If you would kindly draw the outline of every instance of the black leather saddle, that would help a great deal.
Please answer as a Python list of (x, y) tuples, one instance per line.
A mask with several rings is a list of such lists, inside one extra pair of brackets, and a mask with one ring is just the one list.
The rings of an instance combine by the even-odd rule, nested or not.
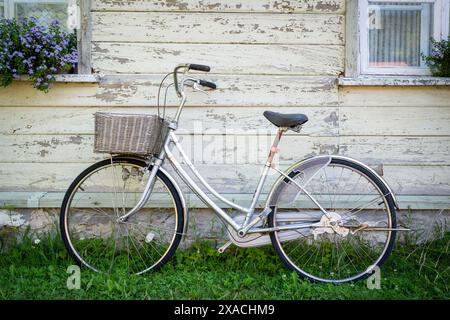
[(306, 115), (302, 114), (283, 114), (275, 112), (269, 111), (265, 111), (263, 114), (271, 123), (278, 127), (292, 128), (303, 124), (307, 122), (308, 121), (308, 117)]

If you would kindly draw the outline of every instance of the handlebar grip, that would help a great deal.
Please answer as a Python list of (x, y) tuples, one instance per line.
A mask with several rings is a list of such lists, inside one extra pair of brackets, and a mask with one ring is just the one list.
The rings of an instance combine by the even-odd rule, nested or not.
[(208, 72), (210, 71), (210, 67), (206, 65), (194, 64), (189, 64), (189, 69), (191, 70), (195, 70), (199, 71)]
[(212, 89), (216, 89), (217, 87), (215, 83), (204, 80), (199, 80), (199, 84), (201, 85)]

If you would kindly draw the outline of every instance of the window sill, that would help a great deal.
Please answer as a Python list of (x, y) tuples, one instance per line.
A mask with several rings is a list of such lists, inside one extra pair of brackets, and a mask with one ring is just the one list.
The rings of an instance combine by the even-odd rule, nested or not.
[(341, 86), (450, 86), (450, 78), (448, 77), (415, 76), (361, 76), (357, 77), (338, 77), (338, 85)]
[[(100, 76), (95, 74), (59, 74), (55, 75), (55, 82), (61, 83), (96, 83), (100, 82)], [(25, 75), (19, 77), (16, 81), (30, 81), (29, 77)]]

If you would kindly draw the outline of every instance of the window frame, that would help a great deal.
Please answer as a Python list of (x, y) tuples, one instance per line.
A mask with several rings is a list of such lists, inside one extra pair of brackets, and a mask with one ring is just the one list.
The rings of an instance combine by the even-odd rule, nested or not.
[[(381, 76), (398, 75), (421, 76), (427, 76), (431, 75), (430, 71), (428, 67), (368, 67), (369, 55), (368, 41), (369, 25), (369, 20), (367, 15), (369, 7), (369, 0), (358, 0), (357, 16), (358, 52), (358, 75), (377, 75)], [(426, 3), (430, 3), (434, 4), (433, 17), (433, 32), (432, 37), (437, 40), (446, 39), (449, 35), (449, 19), (450, 1), (442, 0), (373, 0), (373, 1), (390, 3), (388, 2)]]

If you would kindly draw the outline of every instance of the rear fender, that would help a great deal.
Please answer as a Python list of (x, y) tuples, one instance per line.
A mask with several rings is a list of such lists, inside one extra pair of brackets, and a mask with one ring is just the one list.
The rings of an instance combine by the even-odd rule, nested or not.
[(396, 196), (392, 189), (388, 184), (384, 178), (376, 171), (372, 168), (365, 164), (359, 161), (352, 158), (341, 156), (333, 156), (333, 158), (346, 160), (351, 161), (359, 165), (364, 167), (368, 170), (379, 179), (384, 186), (385, 186), (389, 193), (392, 197), (394, 204), (395, 208), (398, 210), (400, 209), (398, 203)]
[[(332, 158), (331, 156), (319, 156), (317, 157), (311, 157), (294, 164), (285, 171), (286, 175), (293, 179), (301, 175), (299, 181), (296, 181), (303, 187), (305, 187), (319, 171), (330, 163)], [(274, 184), (267, 199), (266, 208), (276, 204), (281, 193), (282, 195), (287, 198), (286, 201), (290, 203), (294, 202), (303, 191), (291, 183), (289, 179), (281, 175)]]
[[(395, 207), (399, 210), (398, 202), (394, 193), (391, 188), (382, 176), (378, 174), (375, 170), (361, 162), (348, 157), (332, 155), (333, 156), (326, 155), (322, 156), (317, 156), (305, 159), (294, 164), (285, 171), (286, 175), (293, 179), (300, 174), (305, 174), (301, 182), (302, 186), (306, 186), (318, 171), (329, 164), (333, 158), (337, 159), (341, 159), (353, 162), (364, 167), (372, 173), (386, 188), (392, 197)], [(271, 189), (267, 198), (266, 207), (269, 207), (273, 205), (277, 202), (278, 198), (284, 189), (288, 184), (289, 180), (282, 176), (280, 176), (276, 181)], [(298, 196), (298, 193), (294, 196)], [(292, 199), (293, 202), (296, 199)], [(298, 192), (301, 192), (299, 189)]]

